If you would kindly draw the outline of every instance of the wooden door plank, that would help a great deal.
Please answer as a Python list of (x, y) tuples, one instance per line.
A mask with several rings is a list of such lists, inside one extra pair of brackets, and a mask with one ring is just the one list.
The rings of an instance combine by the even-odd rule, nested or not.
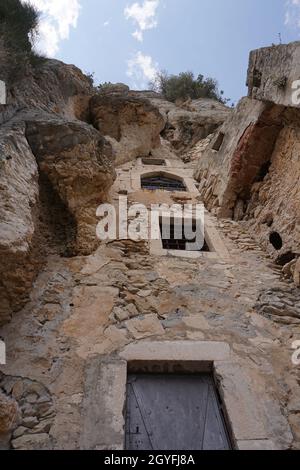
[(202, 378), (185, 376), (184, 378), (176, 376), (141, 376), (134, 384), (135, 393), (146, 425), (151, 435), (151, 439), (155, 448), (161, 450), (188, 450), (192, 449), (201, 451), (203, 439), (205, 422), (205, 412), (208, 393), (208, 384)]
[(210, 386), (209, 391), (207, 413), (205, 429), (203, 446), (203, 450), (229, 450), (230, 448), (229, 443), (222, 418), (220, 408), (218, 404), (217, 399), (215, 392), (214, 387)]
[(143, 421), (142, 414), (135, 396), (133, 386), (131, 382), (127, 386), (127, 394), (126, 417), (126, 450), (154, 450), (149, 437), (147, 430)]
[(224, 422), (221, 413), (213, 379), (208, 373), (196, 376), (170, 375), (148, 375), (129, 376), (126, 425), (126, 449), (131, 450), (193, 450), (224, 450), (230, 448), (230, 443), (228, 439)]

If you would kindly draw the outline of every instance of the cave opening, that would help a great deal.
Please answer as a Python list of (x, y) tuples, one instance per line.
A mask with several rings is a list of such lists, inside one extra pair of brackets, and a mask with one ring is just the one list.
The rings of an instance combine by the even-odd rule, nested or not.
[(282, 238), (278, 232), (272, 232), (270, 235), (269, 240), (272, 245), (273, 246), (275, 250), (279, 251), (281, 250), (283, 246), (283, 242)]
[(269, 160), (263, 164), (260, 169), (257, 176), (256, 181), (257, 182), (263, 182), (266, 177), (269, 173), (272, 162), (273, 161)]

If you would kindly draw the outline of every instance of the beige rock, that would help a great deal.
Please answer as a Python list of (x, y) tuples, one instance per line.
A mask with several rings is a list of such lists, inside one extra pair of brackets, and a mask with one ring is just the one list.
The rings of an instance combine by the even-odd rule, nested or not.
[(209, 329), (209, 325), (207, 321), (206, 321), (204, 317), (199, 315), (200, 316), (187, 317), (183, 319), (184, 324), (185, 324), (188, 329), (202, 330), (206, 330)]
[(0, 434), (6, 434), (12, 432), (17, 425), (19, 421), (20, 417), (20, 412), (18, 407), (17, 402), (7, 397), (0, 391)]
[(76, 121), (68, 121), (41, 114), (33, 119), (29, 116), (25, 118), (27, 122), (26, 135), (34, 154), (38, 161), (40, 170), (50, 181), (53, 187), (69, 210), (71, 214), (75, 219), (77, 229), (75, 249), (85, 254), (90, 254), (99, 244), (96, 235), (97, 220), (96, 215), (97, 207), (104, 201), (107, 192), (114, 180), (115, 176), (113, 165), (113, 153), (110, 144), (92, 127), (82, 122)]
[(26, 139), (24, 126), (20, 126), (14, 130), (7, 128), (0, 128), (0, 186), (1, 190), (0, 207), (0, 254), (2, 261), (0, 265), (0, 295), (1, 299), (0, 314), (0, 325), (11, 318), (12, 313), (22, 308), (27, 300), (31, 285), (38, 268), (38, 257), (34, 260), (34, 238), (37, 227), (35, 217), (37, 209), (39, 188), (38, 183), (38, 170), (36, 162)]
[(294, 271), (294, 281), (297, 287), (300, 287), (300, 258), (299, 258), (296, 263)]
[(27, 434), (12, 440), (12, 445), (13, 449), (18, 450), (51, 450), (52, 447), (51, 442), (49, 435), (45, 433), (39, 434)]
[(126, 322), (126, 326), (128, 330), (133, 336), (136, 339), (140, 339), (153, 336), (161, 336), (165, 334), (165, 331), (160, 322), (155, 315), (148, 315), (144, 318), (137, 318), (130, 320)]
[(92, 98), (90, 104), (91, 115), (93, 123), (100, 132), (109, 139), (116, 153), (116, 160), (117, 164), (125, 163), (134, 159), (139, 156), (148, 156), (152, 149), (160, 146), (160, 134), (164, 127), (164, 120), (157, 108), (150, 104), (150, 102), (141, 97), (136, 97), (130, 96), (126, 93), (115, 94), (117, 93), (105, 94), (100, 93)]

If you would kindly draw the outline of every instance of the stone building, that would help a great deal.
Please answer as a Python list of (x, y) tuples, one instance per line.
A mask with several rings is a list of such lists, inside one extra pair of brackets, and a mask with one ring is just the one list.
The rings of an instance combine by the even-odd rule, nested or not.
[[(0, 147), (0, 252), (1, 334), (7, 349), (6, 365), (0, 367), (0, 446), (5, 449), (183, 449), (300, 449), (300, 410), (299, 369), (295, 345), (300, 339), (299, 242), (299, 169), (297, 108), (289, 104), (282, 79), (275, 89), (267, 85), (269, 72), (282, 61), (286, 88), (289, 83), (294, 56), (300, 49), (300, 43), (252, 53), (249, 70), (249, 95), (233, 111), (214, 101), (202, 100), (177, 106), (150, 92), (132, 92), (121, 83), (97, 95), (79, 69), (49, 60), (40, 75), (14, 85), (5, 108), (1, 108)], [(205, 243), (196, 251), (190, 250), (187, 241), (171, 236), (162, 239), (164, 218), (156, 217), (158, 239), (133, 241), (122, 236), (100, 243), (96, 236), (98, 206), (109, 202), (117, 209), (126, 198), (129, 209), (139, 204), (148, 209), (154, 204), (178, 205), (205, 203)], [(284, 62), (288, 50), (291, 63)], [(192, 210), (186, 217), (195, 218)]]

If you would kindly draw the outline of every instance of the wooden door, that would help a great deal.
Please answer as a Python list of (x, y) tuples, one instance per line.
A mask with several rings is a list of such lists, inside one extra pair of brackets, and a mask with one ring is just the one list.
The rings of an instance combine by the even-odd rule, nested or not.
[(132, 375), (128, 376), (127, 393), (126, 420), (126, 450), (227, 450), (231, 448), (213, 378), (209, 374), (195, 375)]

